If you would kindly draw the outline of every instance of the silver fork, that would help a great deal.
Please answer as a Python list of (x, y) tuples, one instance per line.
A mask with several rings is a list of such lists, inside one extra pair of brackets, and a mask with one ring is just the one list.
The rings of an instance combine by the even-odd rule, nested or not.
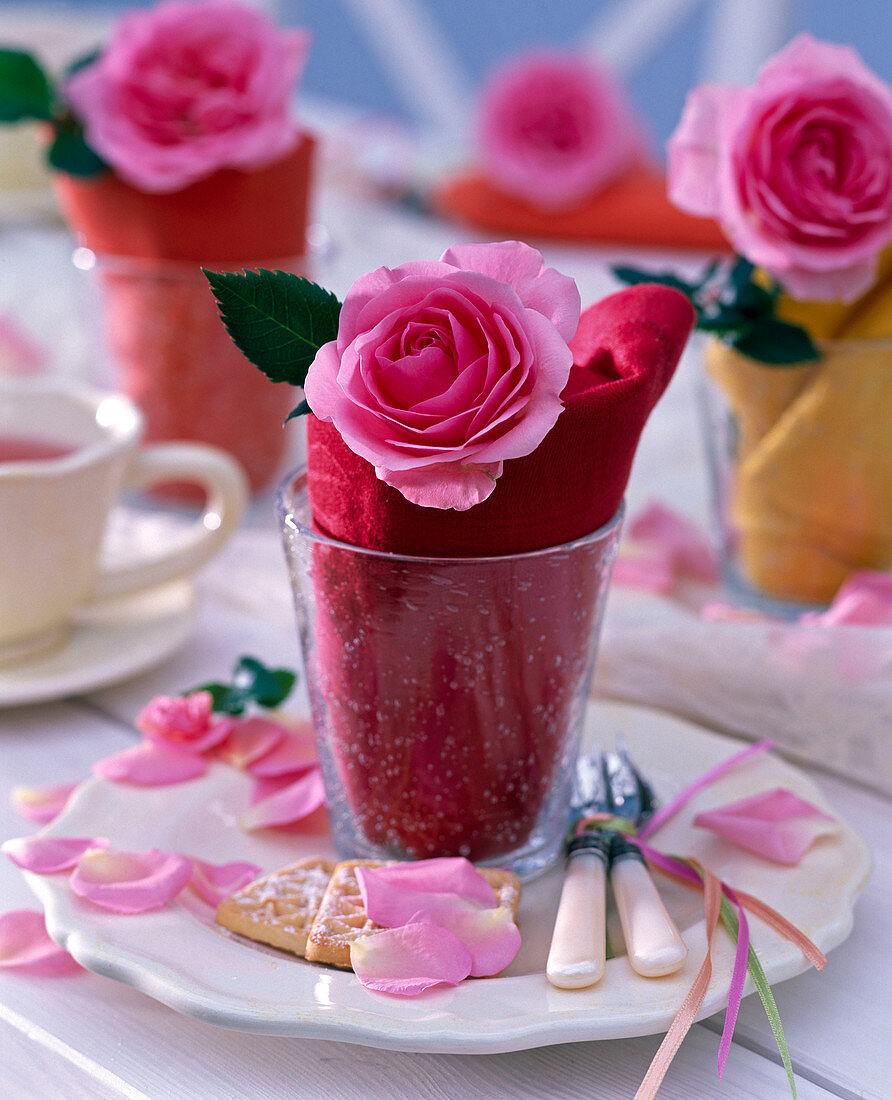
[(572, 802), (574, 821), (567, 847), (566, 869), (546, 967), (546, 975), (550, 983), (561, 989), (587, 988), (601, 979), (606, 966), (606, 886), (611, 843), (610, 834), (598, 827), (577, 828), (591, 814), (608, 811), (607, 787), (600, 753), (579, 756), (577, 761)]
[[(610, 880), (623, 932), (628, 959), (633, 969), (643, 977), (658, 977), (673, 973), (683, 965), (687, 955), (687, 948), (660, 896), (639, 848), (622, 834), (613, 833), (610, 852)], [(610, 811), (639, 825), (653, 812), (654, 802), (652, 791), (636, 770), (621, 739), (617, 738), (616, 751), (602, 756), (602, 768)]]

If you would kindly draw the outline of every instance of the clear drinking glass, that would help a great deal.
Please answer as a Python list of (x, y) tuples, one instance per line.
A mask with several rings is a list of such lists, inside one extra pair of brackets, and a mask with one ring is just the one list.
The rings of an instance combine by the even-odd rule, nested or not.
[(313, 530), (304, 469), (284, 482), (278, 502), (333, 839), (342, 857), (415, 859), (458, 854), (483, 864), (510, 866), (527, 877), (544, 869), (561, 849), (569, 819), (572, 774), (593, 671), (605, 600), (619, 537), (622, 509), (602, 529), (573, 542), (536, 552), (485, 558), (422, 558), (362, 549), (321, 536)]
[(775, 615), (794, 616), (807, 609), (825, 607), (848, 577), (861, 570), (884, 570), (892, 567), (892, 339), (852, 339), (821, 342), (819, 360), (790, 366), (771, 366), (751, 360), (713, 340), (705, 344), (700, 408), (711, 490), (713, 533), (724, 583), (734, 601)]

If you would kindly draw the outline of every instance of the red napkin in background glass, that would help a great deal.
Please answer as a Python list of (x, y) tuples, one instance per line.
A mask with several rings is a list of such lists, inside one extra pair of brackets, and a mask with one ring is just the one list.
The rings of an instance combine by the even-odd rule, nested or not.
[[(227, 168), (176, 192), (151, 194), (134, 188), (109, 171), (89, 180), (54, 173), (53, 187), (64, 216), (82, 243), (97, 254), (105, 341), (114, 366), (117, 386), (137, 403), (146, 417), (145, 441), (193, 440), (221, 447), (240, 460), (255, 491), (265, 488), (278, 472), (288, 439), (281, 426), (295, 402), (293, 388), (272, 383), (246, 361), (223, 327), (200, 266), (231, 269), (259, 266), (299, 270), (304, 255), (314, 139), (305, 134), (291, 154), (274, 163), (250, 172)], [(195, 491), (179, 485), (174, 494), (191, 498)]]
[(731, 252), (731, 248), (716, 222), (684, 213), (668, 201), (664, 173), (646, 165), (639, 165), (582, 203), (565, 209), (551, 210), (538, 207), (495, 186), (481, 173), (471, 171), (457, 176), (437, 188), (431, 199), (432, 208), (441, 215), (462, 224), (484, 229), (496, 235), (527, 239), (553, 239), (583, 242)]
[[(613, 559), (602, 551), (523, 557), (498, 574), (476, 559), (461, 566), (397, 561), (317, 544), (313, 559), (316, 667), (307, 671), (327, 709), (324, 733), (354, 820), (365, 839), (397, 856), (425, 857), (460, 854), (477, 861), (515, 850), (529, 840), (546, 805), (556, 773), (568, 775), (568, 730), (577, 729), (595, 656), (600, 605)], [(322, 533), (367, 548), (430, 557), (495, 556), (553, 546), (591, 533), (610, 520), (620, 506), (642, 427), (672, 375), (695, 319), (689, 302), (674, 289), (641, 285), (610, 296), (584, 313), (572, 345), (574, 361), (557, 424), (532, 455), (509, 461), (490, 498), (465, 512), (421, 508), (375, 477), (373, 466), (349, 450), (333, 427), (310, 418), (308, 425), (308, 479), (313, 520)]]

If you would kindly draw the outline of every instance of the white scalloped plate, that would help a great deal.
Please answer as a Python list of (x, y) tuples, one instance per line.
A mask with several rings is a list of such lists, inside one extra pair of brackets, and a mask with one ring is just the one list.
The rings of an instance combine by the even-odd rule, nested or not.
[[(633, 973), (622, 955), (609, 962), (604, 980), (588, 990), (561, 991), (546, 982), (544, 967), (561, 878), (559, 868), (525, 885), (519, 916), (524, 945), (510, 968), (498, 978), (466, 981), (456, 988), (434, 990), (414, 1000), (367, 992), (351, 973), (316, 965), (235, 937), (214, 926), (210, 910), (186, 892), (162, 910), (137, 916), (113, 916), (78, 898), (68, 889), (66, 876), (26, 876), (45, 906), (49, 932), (87, 968), (130, 985), (181, 1012), (211, 1023), (248, 1032), (330, 1039), (408, 1052), (495, 1053), (565, 1042), (637, 1036), (666, 1031), (703, 958), (704, 937), (700, 894), (661, 879), (660, 888), (689, 945), (689, 959), (679, 975), (647, 980)], [(781, 785), (828, 809), (810, 778), (769, 752), (746, 761), (698, 797), (653, 839), (665, 851), (697, 856), (733, 885), (759, 896), (797, 924), (825, 953), (843, 941), (852, 929), (854, 901), (870, 874), (870, 855), (860, 838), (843, 822), (836, 833), (817, 842), (796, 868), (786, 869), (761, 860), (690, 824), (696, 812)], [(247, 835), (239, 830), (236, 816), (248, 805), (249, 779), (219, 763), (202, 779), (170, 788), (139, 789), (93, 779), (84, 784), (63, 816), (45, 831), (58, 835), (104, 835), (120, 848), (173, 850), (211, 861), (248, 859), (269, 870), (305, 855), (331, 852), (327, 832)], [(739, 743), (660, 713), (623, 705), (595, 704), (589, 710), (588, 733), (607, 745), (620, 733), (663, 801), (740, 748)], [(789, 979), (809, 966), (798, 950), (753, 918), (754, 943), (770, 982)], [(709, 1016), (724, 1007), (733, 961), (732, 941), (720, 931), (713, 975), (700, 1016)]]

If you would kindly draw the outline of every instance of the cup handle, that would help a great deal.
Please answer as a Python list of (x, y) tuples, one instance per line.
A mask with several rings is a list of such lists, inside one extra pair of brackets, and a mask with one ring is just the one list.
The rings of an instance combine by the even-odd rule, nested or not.
[(220, 550), (240, 521), (248, 505), (249, 493), (246, 475), (236, 461), (221, 450), (198, 443), (175, 443), (146, 446), (135, 452), (125, 478), (125, 488), (139, 488), (169, 480), (195, 482), (206, 490), (206, 500), (202, 515), (196, 519), (185, 539), (169, 552), (135, 561), (101, 568), (93, 593), (94, 598), (119, 596), (192, 574)]

